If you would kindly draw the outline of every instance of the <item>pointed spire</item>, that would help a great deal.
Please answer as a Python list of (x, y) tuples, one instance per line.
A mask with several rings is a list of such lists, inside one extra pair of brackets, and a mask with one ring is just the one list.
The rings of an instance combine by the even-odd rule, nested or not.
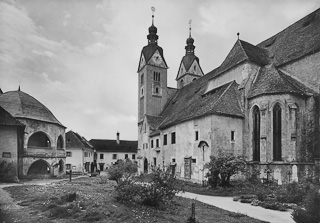
[(191, 36), (191, 25), (192, 21), (190, 18), (189, 23), (189, 37), (186, 42), (187, 46), (185, 47), (186, 51), (186, 55), (190, 54), (194, 54), (194, 52), (195, 46), (193, 45), (194, 41), (194, 40)]
[(149, 28), (149, 35), (147, 36), (148, 42), (148, 44), (157, 44), (158, 37), (159, 36), (155, 34), (157, 34), (157, 29), (154, 25), (154, 16), (155, 8), (153, 7), (151, 7), (152, 13), (152, 24)]

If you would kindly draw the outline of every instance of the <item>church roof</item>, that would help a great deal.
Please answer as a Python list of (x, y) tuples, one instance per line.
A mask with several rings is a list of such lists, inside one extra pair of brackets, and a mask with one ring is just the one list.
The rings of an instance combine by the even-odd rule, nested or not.
[(159, 128), (162, 129), (181, 122), (211, 114), (230, 116), (241, 118), (245, 117), (244, 116), (240, 103), (240, 94), (238, 90), (237, 91), (238, 85), (235, 81), (226, 84), (215, 89), (205, 94), (204, 93), (206, 89), (208, 80), (213, 77), (210, 75), (206, 75), (194, 81), (190, 83), (190, 84), (179, 90), (176, 93), (167, 104), (164, 109), (162, 113), (160, 114), (163, 118)]
[(156, 129), (158, 127), (162, 120), (162, 117), (160, 116), (154, 116), (146, 115), (146, 116), (148, 123), (152, 129)]
[(138, 141), (132, 141), (120, 140), (120, 144), (118, 144), (116, 140), (112, 140), (96, 139), (91, 139), (89, 142), (91, 143), (96, 151), (105, 152), (127, 152), (136, 153), (137, 151), (138, 145)]
[[(201, 69), (200, 65), (199, 58), (193, 54), (188, 54), (186, 55), (182, 58), (179, 68), (180, 66), (181, 68), (181, 64), (183, 64), (185, 69), (187, 73), (195, 60), (196, 60), (199, 65), (200, 69)], [(179, 69), (176, 77), (176, 81), (178, 79), (179, 75)], [(193, 74), (193, 75), (200, 76), (202, 75)]]
[(268, 52), (264, 49), (260, 48), (242, 40), (237, 40), (233, 47), (221, 65), (215, 73), (214, 77), (218, 76), (224, 72), (232, 68), (245, 61), (250, 61), (257, 64), (258, 65), (262, 66), (268, 64), (269, 61), (268, 56)]
[(24, 126), (24, 124), (23, 124), (16, 119), (8, 112), (3, 108), (0, 105), (0, 125), (13, 126)]
[(277, 34), (271, 37), (256, 46), (267, 49), (273, 57), (273, 62), (276, 67), (312, 53), (318, 52), (320, 49), (320, 8), (298, 21)]
[(288, 75), (285, 74), (274, 66), (273, 64), (261, 68), (255, 81), (250, 89), (248, 93), (248, 98), (250, 98), (265, 94), (278, 94), (285, 93), (298, 94), (304, 96), (308, 95), (312, 95), (314, 92), (310, 89), (298, 81)]
[(11, 91), (1, 94), (0, 95), (0, 105), (14, 117), (17, 118), (24, 118), (37, 120), (52, 123), (57, 124), (64, 127), (55, 117), (50, 110), (37, 100), (28, 94), (18, 90), (19, 91)]
[[(149, 44), (145, 46), (144, 46), (141, 53), (144, 57), (146, 62), (148, 62), (152, 56), (156, 51), (157, 50), (158, 50), (160, 54), (163, 59), (163, 60), (165, 64), (167, 68), (168, 67), (163, 54), (163, 49), (159, 46), (156, 44)], [(138, 66), (138, 70), (139, 72), (139, 68)]]
[(93, 147), (85, 138), (81, 136), (77, 133), (71, 131), (71, 130), (66, 133), (66, 148), (84, 148), (93, 149)]

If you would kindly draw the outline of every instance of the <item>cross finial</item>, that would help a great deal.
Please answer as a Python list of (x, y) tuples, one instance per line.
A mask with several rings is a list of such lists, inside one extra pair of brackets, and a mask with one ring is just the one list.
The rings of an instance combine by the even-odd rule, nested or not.
[(239, 32), (237, 33), (238, 39), (239, 40), (240, 33)]
[(151, 8), (152, 12), (152, 25), (154, 25), (154, 17), (155, 7), (152, 6)]
[(189, 37), (191, 37), (191, 28), (192, 20), (190, 18), (189, 23)]

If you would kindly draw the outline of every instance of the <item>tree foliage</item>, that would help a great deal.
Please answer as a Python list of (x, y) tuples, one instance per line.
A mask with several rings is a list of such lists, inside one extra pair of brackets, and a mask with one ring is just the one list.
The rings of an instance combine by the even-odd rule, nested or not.
[(13, 168), (12, 163), (9, 163), (4, 160), (3, 160), (1, 161), (0, 162), (0, 181), (4, 181), (5, 179), (5, 178), (11, 170)]
[(206, 177), (208, 177), (208, 183), (213, 187), (220, 186), (225, 187), (229, 187), (230, 185), (230, 180), (231, 176), (237, 173), (244, 171), (246, 166), (246, 162), (242, 156), (236, 156), (230, 153), (220, 152), (219, 152), (218, 156), (210, 156), (210, 162), (206, 163), (205, 167), (209, 170), (207, 174), (206, 173)]
[(124, 177), (127, 178), (129, 178), (136, 173), (137, 173), (138, 168), (137, 164), (129, 159), (124, 160), (126, 161), (120, 160), (118, 160), (116, 164), (110, 167), (108, 171), (108, 179), (111, 180), (115, 180), (117, 183), (118, 184), (120, 179)]

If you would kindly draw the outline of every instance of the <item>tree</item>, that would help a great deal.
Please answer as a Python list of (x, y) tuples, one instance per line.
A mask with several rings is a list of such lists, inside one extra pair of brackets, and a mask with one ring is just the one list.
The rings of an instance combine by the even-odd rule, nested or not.
[(226, 153), (220, 151), (218, 156), (210, 156), (210, 162), (206, 163), (205, 167), (210, 171), (206, 174), (206, 177), (208, 177), (208, 182), (212, 187), (216, 187), (218, 185), (224, 187), (229, 187), (230, 185), (230, 180), (231, 176), (237, 173), (241, 172), (245, 170), (246, 162), (245, 162), (243, 157), (241, 156), (236, 156), (230, 153)]
[(137, 164), (129, 159), (124, 160), (126, 161), (120, 160), (118, 160), (116, 164), (110, 167), (108, 171), (109, 176), (108, 177), (109, 180), (115, 180), (117, 183), (118, 184), (120, 179), (124, 177), (128, 178), (130, 177), (137, 172), (138, 168)]

